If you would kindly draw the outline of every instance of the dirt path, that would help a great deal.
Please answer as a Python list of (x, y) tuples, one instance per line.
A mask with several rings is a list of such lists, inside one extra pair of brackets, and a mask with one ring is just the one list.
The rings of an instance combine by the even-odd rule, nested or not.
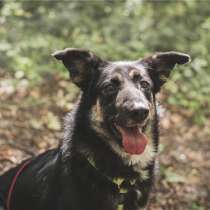
[[(56, 76), (46, 77), (43, 83), (35, 87), (30, 87), (27, 80), (23, 78), (18, 80), (12, 79), (10, 75), (0, 74), (0, 171), (1, 173), (7, 170), (11, 167), (19, 163), (24, 159), (28, 157), (42, 152), (49, 148), (55, 147), (62, 138), (62, 127), (63, 117), (72, 107), (78, 91), (72, 84)], [(185, 115), (181, 114), (177, 111), (172, 113), (166, 112), (161, 122), (161, 140), (159, 160), (160, 160), (160, 168), (155, 191), (151, 199), (149, 210), (210, 210), (210, 120), (206, 122), (205, 126), (201, 127), (193, 124)], [(171, 110), (170, 106), (167, 110)]]

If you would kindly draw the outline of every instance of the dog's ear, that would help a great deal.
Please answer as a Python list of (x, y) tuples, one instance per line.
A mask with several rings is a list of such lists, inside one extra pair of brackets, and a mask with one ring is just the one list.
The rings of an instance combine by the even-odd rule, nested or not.
[(93, 73), (97, 68), (102, 61), (102, 60), (95, 55), (91, 52), (87, 50), (82, 49), (70, 48), (65, 48), (67, 49), (57, 51), (51, 55), (55, 57), (55, 58), (62, 61), (64, 65), (68, 70), (70, 74), (70, 76), (72, 80), (77, 86), (83, 90), (85, 90), (88, 86), (89, 81), (91, 80), (91, 75), (92, 77)]
[(170, 74), (172, 69), (174, 68), (176, 64), (184, 64), (189, 62), (190, 60), (190, 56), (186, 54), (178, 52), (173, 51), (169, 51), (169, 52), (158, 53), (146, 58), (142, 59), (141, 62), (142, 63), (147, 67), (150, 75), (154, 83), (154, 91), (157, 92), (159, 91), (161, 87), (166, 81)]

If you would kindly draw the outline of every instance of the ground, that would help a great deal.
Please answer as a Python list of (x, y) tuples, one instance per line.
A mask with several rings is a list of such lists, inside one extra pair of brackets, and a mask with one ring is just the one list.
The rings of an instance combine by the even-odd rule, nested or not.
[[(67, 80), (62, 78), (57, 75), (46, 75), (43, 80), (39, 85), (31, 85), (21, 72), (18, 72), (14, 75), (1, 71), (0, 76), (0, 173), (2, 173), (26, 158), (40, 153), (55, 146), (62, 140), (63, 118), (67, 112), (71, 110), (78, 95), (78, 89)], [(157, 175), (156, 184), (148, 210), (210, 210), (210, 120), (206, 121), (205, 125), (201, 126), (195, 125), (192, 120), (192, 114), (182, 108), (170, 106), (163, 103), (165, 96), (161, 95), (163, 105), (166, 109), (161, 120), (160, 126), (161, 130), (159, 161), (159, 171)]]

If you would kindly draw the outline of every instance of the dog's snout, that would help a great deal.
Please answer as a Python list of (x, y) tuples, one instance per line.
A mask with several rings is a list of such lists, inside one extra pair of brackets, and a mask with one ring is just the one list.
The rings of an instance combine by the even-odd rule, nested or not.
[(126, 119), (130, 121), (130, 120), (134, 122), (132, 123), (141, 123), (145, 120), (146, 120), (149, 114), (149, 107), (148, 107), (142, 103), (141, 102), (139, 103), (128, 101), (127, 101), (119, 108), (121, 108), (119, 112), (120, 112), (120, 116), (126, 118), (123, 120), (127, 120)]
[(131, 118), (132, 118), (138, 121), (141, 120), (141, 121), (145, 120), (148, 116), (149, 112), (149, 109), (147, 107), (143, 106), (135, 106), (130, 112)]
[(118, 96), (116, 100), (116, 107), (117, 111), (116, 120), (120, 124), (124, 124), (128, 126), (139, 124), (145, 124), (147, 119), (149, 115), (150, 109), (149, 102), (142, 93), (133, 89), (129, 91), (127, 89), (119, 93)]

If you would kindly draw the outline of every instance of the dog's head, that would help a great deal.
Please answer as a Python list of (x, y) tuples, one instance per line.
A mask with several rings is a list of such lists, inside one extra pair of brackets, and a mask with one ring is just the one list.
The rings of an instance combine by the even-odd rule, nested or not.
[(126, 153), (133, 154), (139, 154), (143, 153), (148, 142), (148, 138), (145, 134), (145, 130), (149, 121), (153, 118), (154, 106), (154, 96), (159, 90), (169, 76), (171, 71), (176, 64), (184, 64), (190, 61), (190, 57), (186, 54), (175, 52), (170, 52), (158, 53), (148, 57), (134, 61), (126, 61), (112, 62), (103, 60), (90, 51), (79, 49), (68, 48), (64, 50), (58, 51), (53, 54), (56, 59), (64, 61), (63, 63), (70, 73), (72, 81), (84, 92), (86, 97), (95, 98), (90, 109), (92, 115), (95, 115), (94, 121), (98, 124), (99, 129), (106, 133), (114, 139), (115, 143), (119, 145)]

